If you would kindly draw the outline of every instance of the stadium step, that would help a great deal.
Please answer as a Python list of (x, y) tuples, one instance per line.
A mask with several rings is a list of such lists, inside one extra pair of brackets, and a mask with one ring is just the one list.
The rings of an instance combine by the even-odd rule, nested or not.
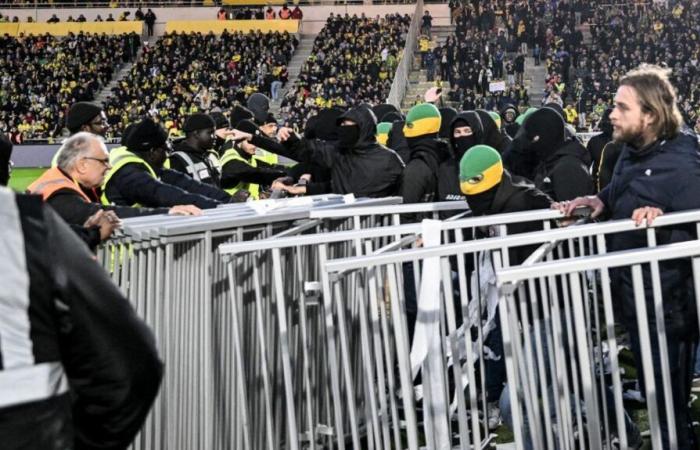
[[(110, 82), (99, 91), (95, 97), (94, 101), (98, 104), (102, 104), (112, 95), (112, 89), (118, 86), (119, 82), (128, 75), (135, 62), (141, 59), (143, 52), (143, 46), (139, 48), (139, 49), (133, 61), (120, 66), (113, 76)], [(144, 44), (147, 43), (150, 47), (155, 43), (158, 38), (157, 36), (150, 36)]]
[(299, 75), (303, 66), (312, 52), (316, 35), (310, 34), (303, 34), (298, 36), (299, 44), (293, 56), (288, 65), (288, 69), (289, 79), (285, 86), (280, 90), (278, 100), (270, 102), (270, 110), (276, 117), (278, 115), (282, 100), (287, 93), (293, 86)]
[(535, 66), (533, 57), (526, 57), (524, 79), (525, 77), (525, 84), (528, 90), (531, 105), (540, 105), (543, 97), (544, 97), (544, 91), (546, 84), (546, 69), (543, 61), (537, 66)]

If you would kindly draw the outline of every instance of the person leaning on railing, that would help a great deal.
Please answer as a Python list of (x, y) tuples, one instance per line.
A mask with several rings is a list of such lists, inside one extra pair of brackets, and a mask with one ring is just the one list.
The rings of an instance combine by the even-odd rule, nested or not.
[[(655, 218), (669, 212), (700, 209), (700, 161), (697, 156), (700, 149), (696, 136), (690, 131), (682, 130), (682, 118), (677, 106), (675, 90), (669, 80), (670, 71), (656, 66), (644, 64), (622, 76), (615, 98), (615, 107), (610, 116), (613, 128), (613, 140), (625, 144), (610, 184), (596, 196), (581, 197), (555, 205), (568, 215), (579, 206), (591, 207), (593, 217), (607, 216), (612, 219), (632, 218), (638, 226), (645, 223), (650, 226)], [(642, 355), (635, 313), (634, 289), (629, 269), (618, 269), (611, 272), (613, 294), (620, 302), (621, 319), (631, 337), (631, 344), (640, 375), (642, 358), (652, 358), (657, 400), (661, 413), (660, 425), (664, 450), (670, 448), (667, 418), (670, 413), (675, 416), (678, 450), (697, 449), (699, 444), (693, 432), (689, 406), (694, 354), (698, 341), (698, 326), (691, 266), (685, 261), (660, 262), (661, 291), (664, 304), (667, 349), (659, 349), (655, 319), (649, 319), (648, 324), (652, 341), (651, 355)], [(612, 252), (648, 246), (646, 233), (641, 231), (610, 235), (607, 250)], [(674, 411), (665, 411), (660, 356), (662, 352), (667, 352), (670, 368)], [(658, 246), (697, 238), (694, 232), (686, 229), (661, 229), (656, 232)], [(645, 282), (645, 291), (648, 310), (653, 312), (651, 283)], [(645, 269), (645, 278), (650, 275)]]

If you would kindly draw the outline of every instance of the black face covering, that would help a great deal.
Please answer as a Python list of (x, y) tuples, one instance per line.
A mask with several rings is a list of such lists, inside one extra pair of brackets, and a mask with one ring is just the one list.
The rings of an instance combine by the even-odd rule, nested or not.
[(360, 132), (359, 126), (355, 125), (339, 126), (338, 129), (338, 138), (339, 148), (346, 150), (352, 149), (359, 140)]
[(491, 212), (490, 210), (494, 200), (500, 184), (498, 184), (490, 189), (481, 193), (473, 195), (467, 195), (466, 198), (467, 203), (474, 216), (479, 216), (487, 214)]
[(475, 145), (477, 145), (477, 140), (475, 135), (471, 135), (469, 136), (464, 136), (456, 138), (452, 138), (455, 144), (455, 149), (456, 155), (460, 158), (468, 150)]

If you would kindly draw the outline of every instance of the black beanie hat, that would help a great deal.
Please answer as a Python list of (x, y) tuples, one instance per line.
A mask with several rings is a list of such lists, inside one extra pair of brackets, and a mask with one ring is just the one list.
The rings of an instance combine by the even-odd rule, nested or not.
[(253, 119), (253, 113), (248, 109), (244, 107), (239, 105), (235, 105), (230, 114), (230, 123), (233, 128), (237, 128), (239, 122), (245, 119)]
[(247, 106), (249, 110), (253, 113), (255, 121), (260, 125), (264, 124), (268, 114), (269, 110), (269, 100), (264, 94), (258, 93), (254, 93), (248, 98), (247, 102)]
[(230, 124), (229, 121), (222, 112), (217, 111), (215, 112), (211, 112), (210, 115), (213, 120), (214, 120), (215, 124), (215, 129), (230, 128)]
[(383, 119), (387, 114), (392, 113), (398, 113), (399, 111), (394, 105), (390, 104), (379, 104), (371, 108), (373, 112), (377, 118), (378, 122), (386, 122)]
[(277, 120), (276, 119), (272, 113), (268, 113), (266, 120), (265, 119), (264, 124), (274, 123), (277, 124)]
[(73, 105), (68, 112), (66, 119), (66, 128), (72, 133), (78, 132), (82, 126), (88, 123), (102, 112), (102, 108), (93, 103), (87, 102), (78, 102)]
[(196, 131), (200, 130), (211, 129), (216, 129), (216, 124), (214, 120), (210, 115), (203, 113), (195, 113), (186, 118), (183, 127), (183, 131), (187, 133)]
[(164, 144), (167, 142), (168, 134), (166, 130), (159, 124), (150, 119), (146, 118), (136, 124), (126, 138), (126, 146), (130, 151), (139, 152), (144, 152), (152, 149)]
[(9, 180), (9, 162), (11, 157), (13, 146), (9, 139), (2, 133), (0, 133), (0, 186), (6, 186)]
[(392, 123), (397, 121), (401, 121), (405, 120), (405, 117), (399, 112), (390, 112), (386, 114), (380, 119), (378, 116), (378, 120), (381, 122), (387, 122)]
[(131, 123), (126, 127), (122, 133), (122, 136), (120, 141), (120, 145), (126, 147), (128, 138), (135, 128), (137, 124), (138, 123)]
[(447, 138), (451, 137), (451, 132), (450, 125), (453, 120), (458, 114), (457, 110), (451, 107), (444, 107), (439, 109), (441, 116), (441, 126), (438, 135), (442, 138)]

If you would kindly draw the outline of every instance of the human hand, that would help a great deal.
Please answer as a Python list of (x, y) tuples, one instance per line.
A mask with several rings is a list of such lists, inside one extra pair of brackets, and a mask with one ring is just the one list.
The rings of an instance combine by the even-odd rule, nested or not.
[(664, 214), (664, 213), (661, 209), (654, 207), (647, 206), (647, 207), (638, 208), (634, 210), (631, 218), (635, 221), (635, 226), (640, 226), (646, 219), (647, 226), (651, 226), (654, 220), (658, 217)]
[(188, 216), (198, 216), (202, 215), (202, 210), (194, 205), (177, 205), (170, 208), (168, 212), (169, 215)]
[(105, 240), (109, 238), (115, 230), (121, 227), (121, 221), (113, 211), (107, 211), (101, 209), (87, 219), (83, 226), (87, 228), (98, 227), (100, 231), (100, 239)]
[(234, 141), (238, 142), (239, 141), (252, 139), (252, 135), (249, 133), (244, 132), (236, 129), (231, 129), (230, 131), (229, 129), (228, 137)]
[(571, 216), (575, 209), (582, 207), (587, 207), (591, 208), (591, 218), (595, 218), (601, 215), (604, 210), (605, 206), (598, 196), (587, 196), (585, 197), (579, 197), (570, 201), (557, 202), (552, 204), (551, 208), (559, 210), (568, 217)]
[(286, 127), (282, 127), (278, 130), (277, 137), (280, 142), (284, 142), (288, 140), (294, 133), (294, 131), (290, 128)]

